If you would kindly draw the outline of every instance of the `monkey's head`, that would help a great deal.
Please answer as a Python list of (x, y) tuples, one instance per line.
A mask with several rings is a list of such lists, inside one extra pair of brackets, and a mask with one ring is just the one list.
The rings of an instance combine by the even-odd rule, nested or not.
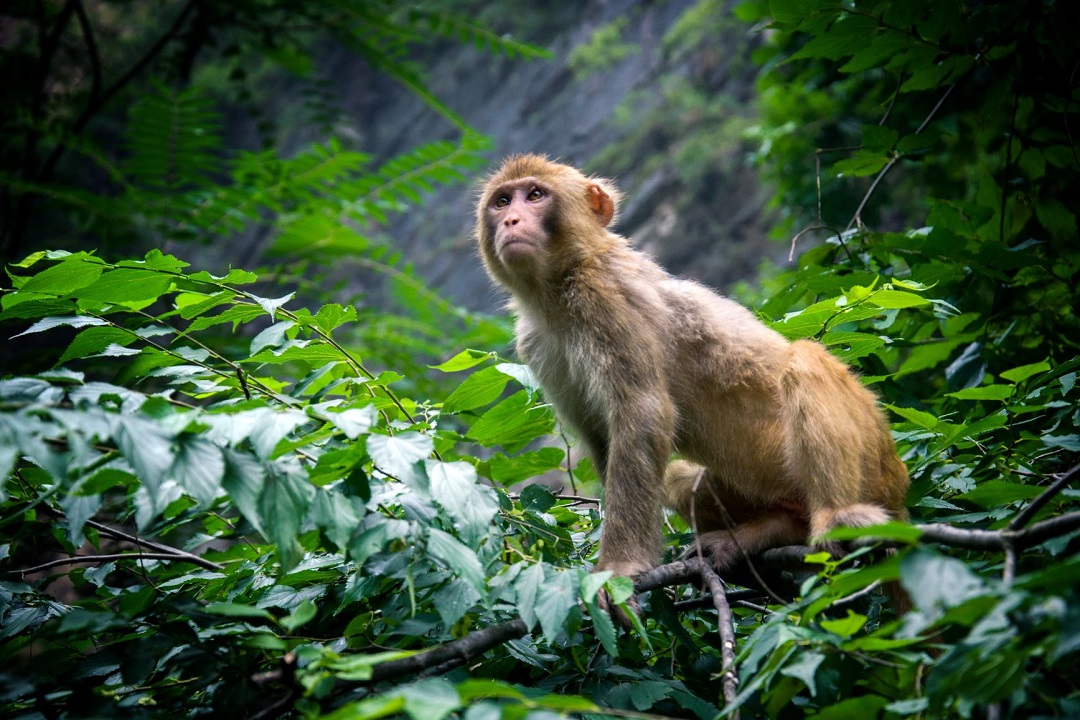
[(476, 234), (482, 258), (491, 276), (515, 292), (527, 292), (531, 288), (548, 286), (556, 274), (569, 272), (576, 265), (608, 244), (622, 240), (606, 230), (616, 216), (619, 193), (609, 181), (586, 176), (573, 167), (556, 163), (537, 155), (516, 155), (509, 157), (484, 185), (477, 209)]

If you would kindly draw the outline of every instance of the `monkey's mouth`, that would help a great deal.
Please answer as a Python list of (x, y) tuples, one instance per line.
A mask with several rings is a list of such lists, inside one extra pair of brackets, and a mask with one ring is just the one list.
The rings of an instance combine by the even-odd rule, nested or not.
[(512, 237), (504, 240), (499, 247), (499, 255), (505, 257), (513, 257), (528, 254), (535, 250), (535, 244), (528, 239), (517, 237)]

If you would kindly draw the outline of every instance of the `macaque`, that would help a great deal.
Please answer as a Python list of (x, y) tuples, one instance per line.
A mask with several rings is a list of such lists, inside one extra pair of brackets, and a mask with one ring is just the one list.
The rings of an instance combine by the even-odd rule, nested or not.
[(484, 185), (477, 210), (476, 237), (488, 273), (511, 292), (518, 353), (536, 375), (560, 418), (582, 441), (604, 483), (606, 511), (596, 569), (632, 577), (655, 566), (662, 555), (661, 508), (665, 503), (691, 524), (698, 537), (689, 553), (700, 553), (720, 571), (769, 547), (813, 542), (838, 525), (860, 527), (908, 517), (903, 502), (910, 481), (875, 398), (844, 365), (816, 341), (788, 341), (741, 306), (692, 281), (673, 277), (609, 228), (616, 218), (620, 194), (612, 183), (534, 154), (509, 157)]

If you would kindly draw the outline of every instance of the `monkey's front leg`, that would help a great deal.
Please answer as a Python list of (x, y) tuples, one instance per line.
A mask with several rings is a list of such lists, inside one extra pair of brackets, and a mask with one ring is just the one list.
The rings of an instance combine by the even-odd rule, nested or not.
[(623, 402), (617, 403), (609, 414), (609, 439), (603, 475), (605, 490), (605, 516), (596, 571), (609, 570), (618, 575), (632, 577), (655, 566), (661, 555), (661, 505), (663, 497), (663, 476), (671, 450), (674, 414), (670, 401), (664, 394), (625, 390)]

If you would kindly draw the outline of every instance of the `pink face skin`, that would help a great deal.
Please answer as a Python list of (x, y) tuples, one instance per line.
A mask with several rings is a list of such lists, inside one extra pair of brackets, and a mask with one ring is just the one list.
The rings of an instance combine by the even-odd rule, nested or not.
[(548, 234), (545, 222), (551, 210), (553, 196), (535, 178), (527, 177), (508, 182), (495, 189), (491, 194), (487, 209), (490, 226), (493, 231), (494, 249), (501, 262), (508, 264), (528, 259), (537, 253)]

